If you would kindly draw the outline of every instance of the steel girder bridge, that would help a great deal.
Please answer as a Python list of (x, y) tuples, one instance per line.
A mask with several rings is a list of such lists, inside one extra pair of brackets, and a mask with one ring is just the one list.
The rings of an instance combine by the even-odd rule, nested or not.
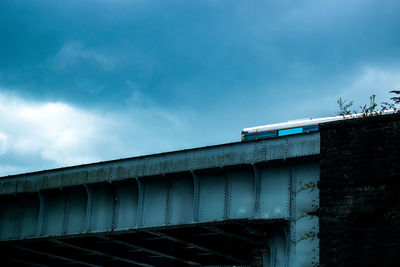
[(319, 153), (320, 145), (319, 132), (245, 142), (240, 142), (90, 164), (4, 177), (0, 178), (0, 245), (2, 252), (0, 259), (2, 265), (39, 266), (62, 266), (71, 264), (85, 266), (301, 266), (310, 266), (318, 256), (318, 238), (314, 235), (318, 230), (318, 218), (310, 216), (318, 203), (318, 189), (306, 190), (319, 181)]

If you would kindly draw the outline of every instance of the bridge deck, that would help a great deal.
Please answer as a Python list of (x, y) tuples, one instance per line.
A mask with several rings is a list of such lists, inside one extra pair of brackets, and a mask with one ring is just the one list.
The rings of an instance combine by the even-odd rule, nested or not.
[[(212, 264), (196, 261), (195, 255), (190, 259), (181, 259), (184, 254), (165, 252), (158, 244), (143, 246), (142, 236), (150, 235), (157, 240), (165, 240), (165, 234), (173, 230), (172, 239), (189, 229), (187, 236), (199, 242), (197, 231), (205, 236), (219, 236), (208, 242), (225, 251), (232, 249), (230, 263), (249, 264), (249, 258), (254, 256), (253, 251), (262, 247), (245, 247), (242, 257), (233, 257), (240, 254), (240, 243), (232, 242), (241, 235), (243, 244), (257, 243), (259, 239), (224, 224), (213, 226), (203, 226), (218, 222), (224, 223), (233, 220), (262, 221), (263, 230), (251, 225), (246, 228), (270, 237), (264, 246), (271, 250), (268, 257), (274, 257), (276, 262), (289, 265), (294, 251), (290, 244), (317, 225), (316, 218), (296, 220), (304, 214), (313, 211), (313, 202), (319, 197), (317, 192), (297, 192), (302, 185), (317, 182), (319, 178), (319, 133), (313, 133), (246, 142), (228, 144), (113, 161), (0, 178), (0, 235), (1, 245), (11, 251), (7, 261), (17, 260), (11, 252), (25, 253), (39, 258), (39, 264), (45, 258), (51, 261), (67, 262), (68, 255), (54, 253), (54, 249), (58, 251), (73, 251), (80, 250), (83, 254), (134, 265), (139, 256), (125, 258), (96, 250), (100, 243), (113, 244), (110, 248), (125, 247), (124, 253), (139, 251), (148, 259), (145, 263), (150, 265), (160, 259), (166, 264), (170, 262)], [(317, 245), (313, 242), (296, 246), (297, 258), (308, 253)], [(287, 227), (284, 232), (272, 234), (272, 230), (264, 225), (277, 220)], [(169, 238), (165, 244), (166, 248), (180, 250), (179, 246), (171, 246), (168, 242), (179, 243)], [(184, 225), (191, 226), (177, 231), (170, 229)], [(159, 231), (142, 230), (155, 227), (165, 227)], [(126, 238), (138, 240), (138, 243), (127, 242)], [(122, 233), (116, 237), (110, 235), (114, 232)], [(86, 261), (76, 260), (75, 264), (82, 264)], [(79, 239), (70, 238), (79, 234)], [(229, 237), (231, 242), (222, 242)], [(217, 259), (225, 257), (213, 255)]]

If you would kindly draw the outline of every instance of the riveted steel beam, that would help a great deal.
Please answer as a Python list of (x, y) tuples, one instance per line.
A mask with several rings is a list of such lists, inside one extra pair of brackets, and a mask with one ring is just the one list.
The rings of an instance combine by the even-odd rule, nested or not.
[(11, 244), (6, 246), (19, 250), (26, 251), (35, 254), (43, 256), (50, 259), (55, 259), (64, 261), (70, 263), (74, 264), (78, 264), (86, 266), (96, 267), (100, 267), (101, 266), (97, 265), (82, 261), (62, 256), (56, 255), (53, 253), (49, 253), (41, 251), (35, 249), (27, 248), (22, 246), (14, 245)]
[(138, 207), (137, 218), (136, 223), (137, 221), (137, 227), (140, 227), (143, 223), (144, 204), (145, 185), (143, 183), (138, 177), (136, 180), (137, 181), (138, 189)]
[(86, 191), (87, 195), (87, 200), (86, 213), (85, 224), (84, 228), (86, 232), (90, 230), (92, 217), (93, 198), (93, 193), (91, 189), (88, 185), (84, 184), (84, 187)]
[(17, 263), (29, 266), (31, 266), (46, 267), (50, 265), (47, 265), (41, 264), (33, 262), (29, 260), (24, 260), (19, 258), (17, 258), (6, 257), (1, 259), (2, 261), (5, 260), (11, 262)]
[(232, 195), (232, 180), (230, 176), (227, 172), (224, 172), (224, 170), (221, 166), (221, 170), (223, 174), (224, 178), (224, 201), (223, 218), (225, 219), (229, 219), (231, 210)]
[(102, 256), (115, 260), (140, 266), (150, 267), (154, 265), (152, 265), (140, 262), (134, 260), (128, 259), (113, 255), (102, 252), (92, 249), (79, 246), (68, 243), (58, 240), (54, 239), (49, 241), (53, 243), (62, 246), (72, 248), (89, 254)]
[(260, 204), (261, 186), (261, 173), (260, 169), (256, 164), (252, 164), (254, 175), (254, 212), (256, 217), (259, 215), (260, 211)]
[(39, 203), (39, 212), (37, 222), (37, 233), (35, 233), (39, 236), (42, 235), (44, 214), (45, 206), (45, 199), (43, 195), (44, 194), (40, 192), (38, 193)]
[(321, 152), (319, 146), (320, 140), (319, 133), (308, 133), (310, 134), (296, 135), (279, 138), (263, 139), (255, 141), (239, 142), (172, 152), (111, 161), (57, 169), (25, 174), (8, 176), (0, 178), (0, 195), (3, 195), (26, 192), (38, 192), (46, 189), (71, 187), (71, 186), (129, 179), (133, 177), (146, 177), (172, 173), (185, 172), (191, 170), (195, 170), (215, 168), (245, 164), (259, 163), (264, 162), (317, 155)]
[(164, 233), (153, 231), (146, 231), (147, 233), (165, 238), (166, 239), (174, 242), (183, 244), (187, 246), (213, 254), (215, 256), (217, 256), (228, 259), (240, 264), (245, 264), (245, 261), (230, 255), (216, 251), (212, 249), (190, 242), (171, 236)]
[(215, 233), (231, 238), (240, 240), (250, 244), (256, 245), (260, 245), (260, 242), (255, 241), (249, 238), (233, 233), (223, 230), (214, 226), (200, 226), (203, 228)]
[(242, 226), (242, 230), (243, 229), (250, 234), (255, 235), (260, 237), (261, 236), (265, 235), (266, 233), (255, 229), (255, 228), (249, 226), (249, 225), (242, 222), (238, 222), (238, 224)]
[(187, 260), (182, 259), (168, 254), (157, 251), (137, 245), (123, 241), (104, 236), (95, 236), (101, 239), (107, 240), (120, 245), (135, 249), (139, 251), (143, 251), (148, 253), (153, 254), (158, 257), (168, 258), (169, 259), (184, 263), (190, 265), (200, 265), (199, 263)]
[(193, 190), (194, 194), (193, 201), (193, 220), (194, 222), (198, 222), (199, 220), (199, 215), (200, 189), (200, 179), (197, 175), (195, 171), (191, 171), (192, 176), (193, 180)]

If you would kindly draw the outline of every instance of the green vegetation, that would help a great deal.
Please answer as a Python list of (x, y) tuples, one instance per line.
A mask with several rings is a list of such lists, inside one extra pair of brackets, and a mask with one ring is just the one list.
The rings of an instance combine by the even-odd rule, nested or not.
[[(370, 101), (369, 105), (360, 106), (360, 111), (354, 110), (356, 109), (351, 109), (353, 105), (353, 101), (349, 102), (340, 98), (336, 101), (339, 107), (338, 115), (345, 117), (352, 118), (352, 115), (356, 114), (360, 114), (364, 117), (369, 116), (377, 116), (382, 115), (383, 112), (388, 111), (392, 111), (400, 114), (400, 96), (400, 91), (392, 91), (389, 93), (393, 93), (399, 96), (397, 96), (390, 98), (391, 102), (382, 102), (379, 107), (375, 100), (376, 95), (370, 96)], [(309, 241), (309, 242), (313, 241), (318, 237), (318, 233), (316, 227), (312, 227), (311, 231), (306, 232), (297, 240), (293, 240), (293, 245), (297, 245), (300, 242)], [(304, 218), (312, 218), (318, 216), (319, 210), (319, 205), (317, 199), (312, 199), (312, 211), (310, 212), (304, 213), (295, 219), (295, 223)], [(317, 189), (317, 184), (314, 182), (300, 183), (300, 188), (293, 194), (297, 195), (302, 192), (311, 193)], [(314, 248), (312, 259), (312, 266), (319, 266), (319, 252)]]
[[(393, 110), (393, 112), (400, 112), (400, 97), (395, 96), (391, 98), (390, 97), (391, 103), (387, 102), (381, 102), (380, 109), (375, 101), (376, 94), (370, 96), (370, 105), (365, 104), (364, 106), (360, 106), (361, 111), (353, 110), (349, 110), (353, 105), (353, 101), (349, 102), (340, 98), (336, 101), (339, 107), (339, 110), (337, 114), (344, 117), (359, 113), (363, 116), (376, 116), (381, 114), (386, 111)], [(400, 91), (389, 91), (395, 94), (400, 95)]]

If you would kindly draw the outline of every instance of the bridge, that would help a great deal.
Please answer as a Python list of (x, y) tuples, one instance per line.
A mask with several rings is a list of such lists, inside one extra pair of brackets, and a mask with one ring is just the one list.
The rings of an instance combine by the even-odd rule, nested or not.
[(318, 189), (313, 186), (319, 181), (319, 165), (320, 139), (319, 132), (225, 144), (56, 169), (4, 177), (0, 177), (0, 245), (2, 252), (0, 259), (3, 265), (38, 266), (62, 266), (71, 264), (85, 266), (302, 266), (310, 266), (318, 257), (318, 238), (314, 235), (318, 230), (318, 218), (311, 216), (318, 204)]

